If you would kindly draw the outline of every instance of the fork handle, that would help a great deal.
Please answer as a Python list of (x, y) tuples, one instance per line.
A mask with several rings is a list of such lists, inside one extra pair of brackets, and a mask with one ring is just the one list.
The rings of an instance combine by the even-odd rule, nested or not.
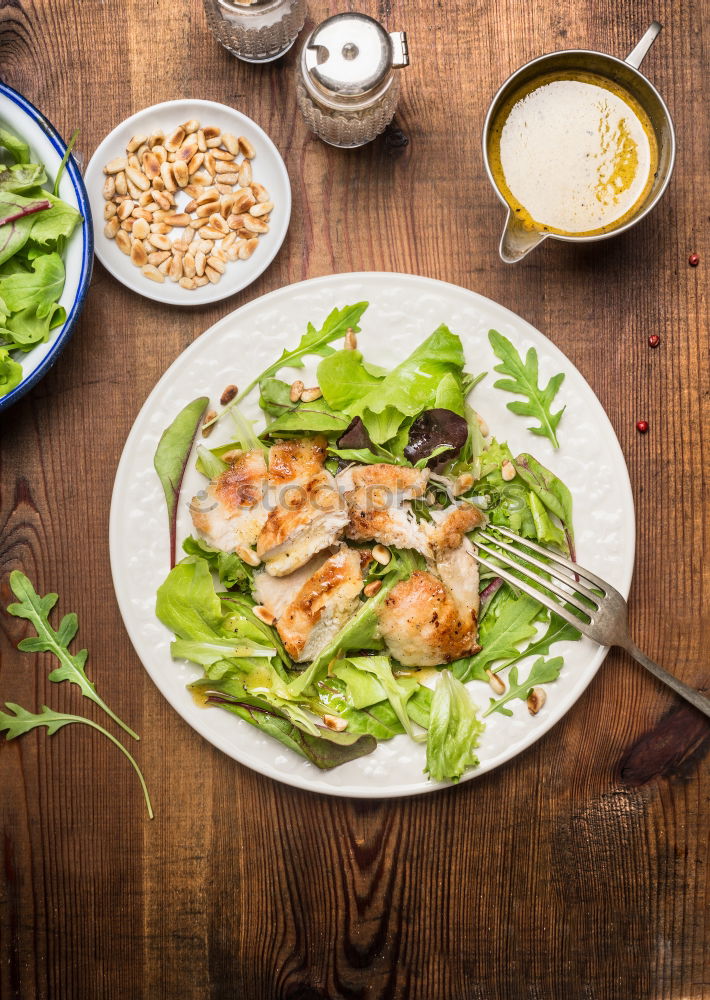
[(629, 637), (625, 642), (619, 643), (635, 660), (643, 666), (660, 681), (669, 687), (690, 703), (707, 717), (710, 718), (710, 699), (694, 688), (687, 685), (646, 656), (633, 642)]

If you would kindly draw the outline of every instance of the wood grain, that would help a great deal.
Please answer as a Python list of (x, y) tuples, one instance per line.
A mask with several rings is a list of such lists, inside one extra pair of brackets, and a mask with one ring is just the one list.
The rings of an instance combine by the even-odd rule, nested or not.
[[(21, 566), (43, 590), (58, 590), (63, 610), (77, 610), (91, 671), (107, 701), (144, 736), (137, 750), (155, 800), (156, 820), (145, 821), (135, 776), (105, 740), (77, 728), (0, 745), (3, 886), (0, 892), (0, 997), (36, 1000), (162, 997), (194, 1000), (697, 1000), (710, 996), (708, 952), (708, 728), (618, 651), (611, 654), (591, 689), (553, 731), (510, 765), (458, 789), (393, 803), (328, 800), (277, 785), (239, 766), (199, 739), (158, 695), (132, 651), (114, 601), (108, 563), (107, 520), (114, 470), (132, 419), (162, 371), (198, 334), (232, 307), (289, 282), (332, 272), (366, 269), (407, 271), (442, 278), (482, 292), (521, 314), (555, 341), (589, 380), (610, 415), (628, 462), (637, 506), (637, 569), (631, 600), (632, 631), (641, 647), (692, 685), (710, 687), (708, 531), (708, 126), (701, 106), (707, 4), (669, 0), (499, 2), (362, 0), (357, 6), (410, 33), (411, 58), (394, 132), (358, 152), (330, 149), (308, 134), (294, 109), (293, 51), (281, 63), (259, 68), (234, 61), (208, 34), (200, 2), (13, 0), (0, 6), (0, 76), (42, 108), (65, 135), (79, 125), (85, 161), (111, 127), (142, 106), (185, 95), (229, 102), (257, 119), (283, 152), (292, 180), (295, 207), (285, 247), (259, 282), (229, 302), (187, 312), (157, 306), (117, 285), (97, 263), (89, 297), (72, 342), (52, 373), (0, 420), (0, 598), (7, 604), (9, 571)], [(488, 102), (506, 76), (528, 58), (562, 47), (589, 47), (624, 55), (655, 16), (666, 25), (643, 67), (668, 101), (679, 137), (678, 164), (668, 194), (647, 220), (623, 237), (584, 249), (550, 242), (514, 269), (500, 264), (495, 251), (503, 213), (483, 174), (479, 133)], [(46, 684), (47, 662), (15, 651), (22, 624), (0, 613), (0, 694), (22, 704), (77, 708), (77, 692)], [(338, 4), (312, 0), (311, 22), (337, 10)], [(686, 266), (691, 249), (702, 255), (698, 269)], [(641, 417), (651, 422), (646, 437), (634, 431)], [(648, 350), (648, 334), (660, 333), (660, 349)]]

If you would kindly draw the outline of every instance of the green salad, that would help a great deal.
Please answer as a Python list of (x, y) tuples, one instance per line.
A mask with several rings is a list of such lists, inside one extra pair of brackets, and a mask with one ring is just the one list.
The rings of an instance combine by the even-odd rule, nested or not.
[(21, 356), (48, 339), (51, 330), (63, 324), (66, 318), (65, 310), (59, 303), (65, 280), (65, 270), (62, 258), (66, 242), (82, 219), (80, 212), (57, 196), (60, 179), (71, 149), (70, 144), (54, 182), (50, 186), (44, 165), (32, 161), (29, 145), (22, 139), (0, 126), (0, 397), (9, 393), (23, 380)]
[[(319, 329), (310, 323), (297, 348), (288, 350), (240, 394), (231, 386), (221, 412), (210, 411), (206, 396), (185, 406), (162, 436), (154, 459), (168, 505), (172, 568), (157, 594), (156, 616), (173, 632), (172, 656), (198, 665), (204, 673), (189, 686), (200, 704), (222, 707), (324, 769), (373, 753), (379, 741), (403, 735), (426, 746), (426, 773), (435, 781), (456, 781), (478, 764), (477, 749), (489, 714), (512, 715), (511, 702), (520, 698), (534, 713), (543, 701), (537, 686), (557, 679), (564, 659), (549, 654), (553, 644), (580, 637), (570, 625), (475, 561), (476, 527), (491, 521), (574, 557), (572, 498), (566, 486), (529, 453), (515, 454), (493, 435), (474, 408), (475, 386), (486, 374), (466, 372), (461, 338), (442, 324), (393, 369), (384, 369), (358, 349), (357, 338), (367, 302), (334, 309)], [(514, 413), (533, 420), (530, 432), (548, 437), (555, 448), (562, 410), (551, 411), (562, 374), (540, 387), (534, 348), (522, 359), (508, 339), (491, 330), (490, 342), (499, 360), (497, 389), (523, 397), (507, 403)], [(190, 502), (194, 533), (182, 541), (183, 557), (176, 565), (176, 522), (183, 474), (200, 427), (203, 435), (230, 422), (229, 440), (217, 447), (202, 438), (195, 451), (204, 486)], [(253, 425), (238, 406), (250, 392), (258, 392), (263, 421)], [(296, 372), (308, 357), (318, 357), (317, 385), (306, 388)]]

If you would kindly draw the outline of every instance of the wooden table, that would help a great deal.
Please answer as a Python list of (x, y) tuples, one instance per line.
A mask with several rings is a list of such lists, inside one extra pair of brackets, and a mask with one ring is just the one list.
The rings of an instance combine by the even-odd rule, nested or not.
[[(193, 312), (160, 307), (119, 286), (99, 265), (73, 341), (51, 374), (0, 420), (0, 558), (3, 607), (9, 600), (8, 573), (21, 566), (43, 591), (58, 590), (62, 610), (77, 610), (92, 675), (109, 703), (143, 735), (138, 751), (157, 809), (149, 823), (133, 773), (112, 746), (80, 727), (0, 745), (2, 856), (0, 996), (7, 998), (164, 998), (230, 1000), (494, 1000), (695, 1000), (710, 996), (708, 964), (708, 726), (619, 652), (610, 654), (598, 678), (561, 724), (512, 764), (461, 787), (394, 803), (326, 799), (281, 786), (241, 767), (196, 736), (159, 695), (132, 651), (115, 603), (108, 563), (107, 521), (114, 470), (134, 416), (165, 367), (208, 326), (241, 303), (291, 282), (333, 272), (378, 269), (431, 275), (475, 289), (519, 313), (556, 342), (588, 379), (610, 415), (628, 462), (637, 506), (638, 553), (630, 616), (638, 644), (692, 685), (708, 688), (707, 431), (709, 417), (707, 310), (708, 130), (702, 116), (701, 3), (665, 0), (448, 3), (363, 1), (358, 6), (410, 34), (411, 58), (397, 120), (409, 144), (385, 137), (358, 152), (333, 151), (308, 134), (294, 107), (293, 52), (280, 64), (257, 69), (234, 60), (210, 37), (200, 3), (18, 0), (1, 8), (0, 75), (44, 110), (66, 136), (79, 125), (84, 160), (113, 125), (145, 105), (186, 95), (226, 102), (253, 116), (281, 148), (292, 179), (295, 208), (285, 246), (262, 278), (235, 299)], [(504, 215), (483, 173), (479, 144), (483, 115), (498, 84), (523, 61), (551, 49), (585, 46), (624, 55), (655, 16), (666, 26), (643, 67), (667, 99), (677, 127), (680, 154), (669, 192), (652, 215), (629, 235), (585, 249), (550, 243), (515, 268), (502, 265), (495, 250)], [(23, 623), (0, 613), (0, 696), (34, 709), (46, 701), (65, 711), (79, 709), (78, 691), (46, 682), (48, 661), (16, 652)], [(311, 0), (311, 20), (333, 13), (339, 6)], [(640, 417), (651, 423), (644, 437), (634, 427)], [(686, 263), (695, 249), (702, 255), (698, 269)], [(648, 335), (660, 334), (661, 348), (650, 350)]]

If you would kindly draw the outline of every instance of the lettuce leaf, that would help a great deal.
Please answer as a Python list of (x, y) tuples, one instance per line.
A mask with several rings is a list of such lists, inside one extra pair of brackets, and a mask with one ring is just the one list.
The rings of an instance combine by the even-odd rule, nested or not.
[(464, 356), (460, 338), (449, 330), (445, 325), (441, 325), (437, 330), (413, 351), (411, 355), (395, 368), (364, 395), (349, 405), (346, 411), (350, 417), (360, 416), (374, 444), (383, 444), (395, 436), (406, 418), (413, 418), (423, 410), (434, 406), (439, 385), (447, 373), (461, 377), (464, 364)]
[(485, 726), (478, 718), (477, 709), (469, 693), (462, 683), (456, 679), (450, 670), (443, 670), (439, 676), (431, 704), (426, 750), (426, 764), (425, 771), (435, 781), (451, 780), (457, 782), (468, 768), (476, 767), (479, 762), (474, 750), (479, 744)]
[(215, 591), (209, 565), (205, 559), (191, 556), (183, 560), (171, 570), (166, 579), (157, 591), (156, 614), (160, 621), (181, 639), (191, 640), (224, 638), (221, 626), (223, 616), (221, 602)]
[(5, 348), (0, 347), (0, 397), (9, 393), (22, 381), (22, 369), (21, 365), (10, 357), (9, 351)]

